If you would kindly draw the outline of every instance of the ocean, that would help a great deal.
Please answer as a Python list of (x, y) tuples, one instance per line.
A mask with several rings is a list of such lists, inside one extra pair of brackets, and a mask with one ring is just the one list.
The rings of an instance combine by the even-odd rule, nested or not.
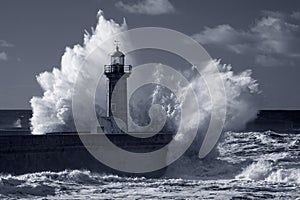
[[(300, 199), (300, 123), (290, 123), (281, 112), (270, 113), (268, 117), (252, 124), (253, 129), (247, 129), (247, 131), (225, 132), (211, 154), (201, 161), (196, 154), (188, 153), (169, 166), (164, 176), (160, 178), (126, 177), (113, 174), (96, 173), (85, 169), (77, 170), (48, 171), (18, 175), (0, 173), (0, 199), (190, 199)], [(226, 106), (226, 120), (224, 126), (224, 130), (243, 130), (244, 125), (255, 118), (259, 108), (256, 97), (261, 93), (258, 81), (252, 78), (251, 69), (236, 73), (230, 63), (224, 63), (210, 58), (204, 48), (199, 48), (199, 62), (194, 61), (195, 50), (184, 46), (190, 43), (187, 36), (174, 42), (171, 36), (176, 32), (172, 31), (165, 37), (157, 37), (163, 42), (154, 42), (150, 49), (157, 50), (160, 56), (168, 55), (162, 53), (162, 49), (180, 57), (164, 64), (179, 63), (174, 66), (176, 73), (165, 71), (163, 65), (153, 63), (153, 71), (133, 72), (127, 82), (130, 89), (130, 81), (140, 88), (149, 83), (155, 83), (155, 90), (143, 90), (131, 94), (126, 91), (128, 100), (131, 119), (135, 122), (149, 122), (148, 113), (151, 105), (160, 104), (171, 123), (171, 128), (176, 130), (175, 125), (183, 124), (187, 126), (187, 130), (194, 128), (205, 129), (210, 123), (212, 109), (215, 108), (221, 117)], [(128, 29), (125, 19), (122, 24), (106, 18), (100, 9), (97, 16), (98, 21), (90, 33), (86, 30), (81, 43), (66, 48), (61, 58), (61, 65), (36, 76), (37, 82), (43, 90), (43, 95), (31, 97), (30, 104), (33, 112), (24, 110), (0, 111), (0, 134), (44, 134), (50, 132), (61, 132), (73, 130), (75, 126), (74, 115), (79, 118), (84, 130), (91, 128), (91, 110), (88, 105), (91, 99), (96, 102), (95, 109), (98, 116), (107, 106), (107, 80), (103, 78), (99, 79), (104, 65), (110, 64), (109, 56), (114, 49), (113, 42), (107, 42), (115, 37), (122, 44), (120, 51), (129, 52), (128, 46), (136, 50), (143, 50), (143, 43), (133, 40), (131, 36), (118, 36)], [(132, 51), (134, 55), (126, 56), (125, 64), (133, 65), (134, 68), (150, 61)], [(190, 60), (176, 54), (180, 52), (191, 52), (192, 63), (181, 62)], [(167, 79), (171, 81), (167, 92), (160, 88)], [(300, 112), (288, 115), (297, 118), (296, 122), (300, 122)], [(170, 48), (155, 46), (155, 44), (166, 44), (172, 42)], [(217, 87), (219, 77), (224, 83), (221, 87)], [(180, 118), (181, 113), (188, 113), (188, 117)], [(158, 35), (150, 33), (145, 40)], [(198, 104), (190, 103), (195, 96)], [(194, 95), (187, 95), (192, 87)], [(29, 125), (29, 119), (32, 114), (31, 127)], [(175, 78), (175, 74), (182, 74), (179, 78)], [(208, 88), (210, 82), (216, 86)], [(225, 95), (226, 105), (222, 103)], [(162, 121), (160, 117), (155, 117), (158, 121)], [(269, 131), (275, 127), (277, 131)], [(151, 53), (146, 55), (152, 57)]]
[[(212, 156), (201, 160), (196, 157), (188, 155), (184, 156), (169, 167), (163, 178), (125, 177), (109, 174), (94, 173), (88, 170), (66, 170), (58, 172), (49, 171), (19, 175), (6, 174), (0, 173), (0, 199), (300, 199), (300, 134), (296, 130), (283, 132), (266, 131), (234, 132), (229, 131), (224, 133)], [(27, 129), (29, 111), (1, 111), (0, 129), (14, 131)]]

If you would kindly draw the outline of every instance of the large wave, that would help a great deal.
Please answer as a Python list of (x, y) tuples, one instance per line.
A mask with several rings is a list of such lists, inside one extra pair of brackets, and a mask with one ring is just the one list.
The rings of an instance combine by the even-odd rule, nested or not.
[[(74, 92), (79, 93), (75, 96), (92, 96), (91, 92), (86, 88), (82, 87), (82, 89), (74, 91), (73, 89), (76, 80), (83, 80), (82, 84), (84, 85), (84, 81), (89, 81), (96, 82), (98, 78), (91, 68), (98, 68), (97, 60), (107, 61), (109, 53), (114, 46), (98, 48), (100, 44), (111, 36), (127, 29), (125, 21), (120, 25), (112, 20), (108, 20), (104, 18), (102, 11), (98, 12), (98, 22), (95, 29), (93, 29), (91, 34), (85, 32), (83, 45), (75, 45), (73, 48), (67, 47), (63, 56), (62, 56), (60, 68), (53, 68), (52, 72), (43, 72), (37, 76), (37, 80), (44, 92), (43, 97), (34, 97), (30, 100), (33, 112), (31, 120), (32, 130), (32, 134), (44, 134), (48, 132), (70, 131), (74, 131), (74, 124), (72, 116), (72, 96)], [(258, 85), (255, 80), (251, 78), (251, 71), (249, 70), (243, 72), (235, 75), (231, 69), (231, 65), (223, 65), (218, 61), (214, 61), (207, 65), (208, 69), (212, 65), (217, 65), (220, 71), (221, 76), (224, 80), (227, 97), (227, 115), (225, 129), (230, 130), (238, 129), (244, 126), (247, 122), (255, 117), (257, 112), (257, 107), (253, 100), (253, 96), (258, 92)], [(211, 106), (208, 91), (204, 81), (199, 78), (194, 78), (191, 83), (197, 94), (200, 104), (200, 110), (201, 114), (200, 127), (205, 127), (209, 121)], [(89, 69), (81, 69), (82, 63), (93, 60), (94, 65), (89, 66)], [(98, 96), (100, 104), (105, 104), (106, 95)], [(172, 114), (176, 113), (173, 108), (172, 112), (170, 113), (170, 106), (165, 105), (167, 113)], [(97, 110), (100, 114), (104, 112), (99, 104)], [(159, 90), (155, 90), (153, 96), (160, 96)], [(98, 57), (91, 56), (91, 52), (96, 49), (97, 53), (92, 53)], [(85, 110), (83, 109), (81, 114), (85, 117)], [(98, 83), (104, 85), (106, 82)]]
[[(250, 69), (237, 74), (232, 71), (232, 65), (222, 64), (220, 60), (212, 60), (201, 69), (200, 74), (214, 67), (218, 69), (218, 73), (210, 74), (214, 78), (219, 77), (224, 81), (225, 95), (227, 96), (219, 96), (223, 93), (217, 90), (218, 98), (226, 98), (226, 118), (224, 126), (224, 131), (229, 130), (241, 130), (245, 128), (246, 123), (255, 118), (258, 111), (258, 107), (257, 94), (260, 94), (257, 81), (251, 77), (252, 72)], [(181, 96), (176, 96), (171, 93), (168, 96), (158, 85), (153, 93), (153, 104), (158, 102), (164, 106), (168, 117), (178, 119), (181, 101), (173, 104), (169, 102), (176, 102), (176, 100), (185, 98), (186, 91), (188, 87), (192, 87), (197, 97), (199, 104), (199, 112), (201, 113), (200, 120), (200, 131), (204, 131), (209, 122), (212, 109), (212, 105), (208, 88), (204, 79), (200, 76), (195, 76), (196, 72), (195, 68), (191, 68), (193, 69), (181, 71), (190, 81), (189, 85), (185, 87), (181, 87), (179, 92)], [(191, 117), (183, 122), (193, 124), (195, 108), (192, 105), (189, 109)], [(213, 105), (217, 107), (217, 110), (222, 110), (221, 105)], [(158, 68), (157, 73), (158, 80), (159, 79), (164, 77), (160, 77), (159, 69)]]
[[(31, 119), (32, 130), (32, 134), (44, 134), (48, 132), (67, 131), (74, 131), (74, 124), (72, 116), (72, 98), (76, 81), (82, 81), (83, 86), (85, 81), (95, 82), (99, 81), (97, 75), (93, 69), (99, 67), (95, 61), (95, 65), (89, 65), (89, 68), (82, 68), (84, 62), (96, 60), (107, 60), (109, 53), (113, 48), (113, 44), (104, 48), (98, 48), (100, 44), (111, 36), (127, 29), (125, 19), (121, 25), (120, 25), (111, 20), (106, 20), (103, 15), (102, 11), (98, 11), (98, 23), (95, 29), (92, 28), (92, 32), (91, 34), (86, 31), (84, 38), (84, 42), (82, 46), (78, 44), (73, 47), (74, 48), (67, 47), (64, 54), (61, 59), (61, 68), (53, 68), (52, 72), (43, 72), (37, 76), (37, 80), (44, 92), (42, 97), (33, 97), (30, 102), (33, 111), (33, 115)], [(83, 88), (75, 91), (79, 94), (76, 96), (92, 97), (88, 88)], [(82, 114), (83, 116), (87, 115), (86, 111), (82, 108)], [(105, 100), (105, 96), (104, 98), (100, 98), (101, 101)], [(97, 57), (92, 56), (97, 54)], [(104, 84), (103, 82), (99, 84)]]

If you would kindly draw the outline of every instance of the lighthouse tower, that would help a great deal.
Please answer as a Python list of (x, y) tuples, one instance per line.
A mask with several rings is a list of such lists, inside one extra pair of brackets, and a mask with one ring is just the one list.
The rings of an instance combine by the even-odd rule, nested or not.
[(132, 67), (131, 65), (125, 65), (125, 56), (119, 49), (118, 43), (116, 43), (116, 48), (115, 52), (111, 56), (111, 65), (104, 65), (104, 72), (109, 82), (108, 86), (107, 103), (107, 113), (108, 117), (112, 117), (112, 116), (122, 124), (121, 129), (127, 131), (128, 129), (128, 121), (127, 98), (127, 79), (131, 73)]

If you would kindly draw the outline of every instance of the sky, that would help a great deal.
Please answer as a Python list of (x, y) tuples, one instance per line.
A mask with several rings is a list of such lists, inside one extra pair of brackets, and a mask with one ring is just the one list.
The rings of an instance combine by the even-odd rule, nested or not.
[(209, 54), (216, 59), (221, 59), (223, 63), (231, 64), (234, 72), (238, 73), (246, 69), (252, 69), (253, 77), (259, 81), (261, 92), (261, 109), (300, 109), (300, 1), (294, 0), (229, 0), (225, 1), (213, 0), (191, 0), (187, 1), (177, 0), (135, 0), (131, 1), (109, 0), (28, 0), (24, 1), (18, 0), (1, 0), (0, 5), (0, 109), (30, 108), (29, 100), (34, 96), (42, 96), (42, 91), (36, 80), (35, 76), (44, 71), (51, 71), (54, 66), (60, 66), (60, 59), (66, 47), (83, 43), (83, 35), (85, 29), (89, 30), (97, 24), (96, 16), (99, 9), (103, 11), (106, 18), (121, 23), (125, 16), (129, 29), (150, 26), (174, 29), (192, 37), (205, 47)]

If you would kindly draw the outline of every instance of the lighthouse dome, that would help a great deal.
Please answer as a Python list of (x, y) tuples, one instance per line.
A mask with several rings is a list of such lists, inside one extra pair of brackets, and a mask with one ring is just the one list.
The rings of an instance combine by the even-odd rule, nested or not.
[(119, 49), (118, 45), (116, 48), (116, 51), (110, 56), (113, 57), (118, 57), (125, 56)]
[(111, 56), (111, 64), (114, 65), (118, 64), (119, 65), (124, 65), (124, 59), (125, 55), (120, 51), (118, 46), (116, 46), (116, 50)]

